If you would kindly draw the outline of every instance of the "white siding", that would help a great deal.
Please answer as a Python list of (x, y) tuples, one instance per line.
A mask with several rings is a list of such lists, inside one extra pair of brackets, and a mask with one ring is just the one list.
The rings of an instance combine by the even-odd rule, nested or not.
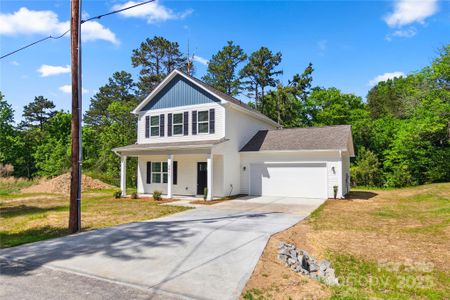
[[(325, 163), (327, 171), (327, 183), (328, 197), (333, 198), (333, 186), (338, 184), (338, 198), (342, 197), (342, 184), (340, 187), (339, 183), (342, 177), (341, 164), (341, 158), (338, 151), (303, 151), (301, 152), (241, 152), (240, 178), (241, 178), (240, 190), (242, 194), (249, 194), (250, 178), (250, 165), (257, 163)], [(244, 166), (246, 170), (244, 172)]]
[[(178, 169), (177, 184), (172, 187), (173, 194), (178, 195), (195, 195), (197, 190), (197, 162), (206, 162), (207, 155), (174, 155), (173, 160), (178, 162)], [(153, 155), (151, 156), (139, 156), (138, 161), (138, 182), (137, 191), (141, 194), (151, 194), (153, 191), (158, 190), (165, 194), (167, 193), (167, 183), (156, 183), (146, 184), (146, 164), (148, 161), (155, 162), (167, 162), (167, 155)], [(223, 166), (223, 161), (222, 157), (218, 155), (213, 155), (213, 171), (214, 175), (213, 188), (213, 196), (225, 196), (222, 190)]]
[(217, 153), (223, 154), (224, 177), (223, 188), (225, 194), (239, 194), (241, 190), (240, 171), (241, 167), (239, 150), (260, 130), (269, 129), (274, 129), (274, 126), (268, 124), (255, 118), (248, 114), (237, 110), (229, 106), (226, 110), (225, 123), (226, 121), (225, 133), (225, 137), (228, 141), (215, 147), (214, 152)]
[[(178, 142), (187, 141), (194, 141), (220, 139), (220, 138), (224, 137), (225, 109), (222, 105), (215, 103), (208, 104), (203, 104), (179, 107), (151, 110), (142, 113), (138, 116), (137, 137), (137, 144), (156, 143)], [(211, 108), (215, 109), (215, 134), (202, 134), (192, 135), (192, 116), (191, 112), (195, 110), (198, 111), (212, 109)], [(185, 136), (183, 135), (167, 136), (167, 113), (182, 113), (187, 111), (189, 112), (189, 134)], [(159, 115), (161, 114), (165, 114), (165, 137), (154, 137), (145, 138), (145, 117)]]

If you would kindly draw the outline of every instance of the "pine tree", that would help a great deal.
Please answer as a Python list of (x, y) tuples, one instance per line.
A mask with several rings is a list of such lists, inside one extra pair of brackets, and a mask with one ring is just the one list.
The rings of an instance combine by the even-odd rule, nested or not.
[(53, 102), (47, 99), (42, 96), (38, 96), (34, 98), (34, 101), (24, 107), (23, 116), (25, 120), (22, 124), (22, 126), (29, 127), (35, 126), (37, 122), (41, 131), (44, 123), (56, 113), (55, 109), (54, 111), (55, 106)]
[(141, 95), (146, 95), (152, 91), (162, 80), (167, 75), (174, 70), (178, 69), (186, 72), (188, 64), (188, 58), (180, 51), (178, 42), (172, 42), (160, 36), (156, 36), (151, 39), (147, 38), (144, 42), (142, 42), (139, 48), (133, 50), (131, 59), (133, 67), (140, 67), (140, 75), (138, 84), (139, 90)]
[(207, 83), (219, 90), (232, 96), (238, 95), (242, 89), (242, 82), (237, 70), (238, 65), (246, 60), (247, 56), (240, 46), (233, 44), (233, 41), (228, 41), (226, 46), (225, 46), (212, 57), (208, 65), (207, 74), (202, 79)]
[(84, 121), (87, 125), (100, 125), (102, 118), (108, 116), (108, 108), (110, 104), (116, 101), (126, 102), (130, 101), (134, 101), (137, 106), (136, 93), (136, 85), (132, 79), (132, 75), (124, 71), (119, 72), (115, 72), (108, 80), (107, 84), (99, 88), (99, 92), (92, 97), (89, 109), (85, 114)]
[(275, 87), (277, 84), (276, 76), (280, 75), (284, 72), (281, 70), (276, 70), (277, 66), (281, 63), (282, 57), (281, 51), (274, 54), (266, 47), (261, 47), (260, 49), (252, 53), (249, 58), (249, 61), (240, 72), (241, 77), (245, 79), (246, 88), (250, 97), (254, 97), (255, 101), (255, 105), (257, 109), (262, 109), (261, 106), (260, 100), (264, 98), (267, 87)]

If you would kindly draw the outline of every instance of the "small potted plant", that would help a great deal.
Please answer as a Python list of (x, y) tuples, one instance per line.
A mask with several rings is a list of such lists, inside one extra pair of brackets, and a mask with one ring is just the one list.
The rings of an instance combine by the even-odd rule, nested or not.
[(334, 198), (335, 200), (337, 197), (338, 187), (339, 186), (335, 185), (333, 186)]
[(122, 192), (120, 190), (116, 190), (118, 191), (115, 191), (113, 195), (115, 199), (120, 199), (122, 196)]
[(130, 198), (133, 199), (138, 199), (138, 194), (136, 192), (132, 192), (134, 193), (131, 193)]
[(207, 196), (208, 190), (205, 186), (204, 191), (204, 195), (203, 196), (205, 202), (207, 198)]
[(153, 199), (156, 201), (162, 200), (161, 199), (162, 192), (160, 191), (156, 190), (154, 191), (153, 192)]

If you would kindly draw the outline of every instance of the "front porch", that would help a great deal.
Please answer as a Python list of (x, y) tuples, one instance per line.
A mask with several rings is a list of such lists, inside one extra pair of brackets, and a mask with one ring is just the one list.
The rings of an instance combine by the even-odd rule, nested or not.
[(141, 195), (146, 195), (151, 196), (154, 191), (160, 191), (166, 198), (175, 198), (179, 196), (202, 197), (206, 194), (206, 200), (212, 200), (216, 197), (224, 197), (223, 186), (224, 169), (223, 166), (223, 156), (218, 154), (214, 154), (212, 150), (214, 143), (210, 144), (203, 143), (194, 147), (190, 147), (189, 149), (172, 146), (165, 147), (157, 144), (135, 145), (114, 149), (121, 159), (120, 186), (123, 196), (126, 196), (126, 163), (128, 157), (137, 157), (138, 161), (137, 170), (137, 193)]

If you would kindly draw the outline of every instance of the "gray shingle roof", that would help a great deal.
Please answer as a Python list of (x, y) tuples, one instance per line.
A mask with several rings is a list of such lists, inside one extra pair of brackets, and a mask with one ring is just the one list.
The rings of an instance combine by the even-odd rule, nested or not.
[[(241, 152), (256, 151), (266, 151), (301, 150), (348, 150), (352, 156), (353, 155), (353, 147), (351, 137), (351, 125), (339, 125), (337, 126), (316, 127), (304, 128), (297, 128), (274, 130), (262, 130), (256, 133), (244, 147), (240, 150)], [(348, 149), (350, 146), (352, 149)]]
[(196, 78), (185, 73), (182, 73), (200, 85), (209, 92), (217, 95), (225, 100), (240, 106), (251, 112), (259, 115), (264, 118), (269, 120), (275, 123), (277, 123), (278, 122), (274, 121), (268, 117), (257, 110), (251, 107), (247, 104), (223, 92), (218, 90), (204, 82)]
[(112, 149), (112, 151), (117, 152), (131, 151), (142, 150), (161, 150), (177, 148), (191, 147), (207, 147), (211, 145), (217, 145), (228, 140), (223, 138), (221, 139), (212, 140), (190, 141), (177, 142), (161, 143), (153, 143), (137, 144), (133, 144), (125, 146)]

